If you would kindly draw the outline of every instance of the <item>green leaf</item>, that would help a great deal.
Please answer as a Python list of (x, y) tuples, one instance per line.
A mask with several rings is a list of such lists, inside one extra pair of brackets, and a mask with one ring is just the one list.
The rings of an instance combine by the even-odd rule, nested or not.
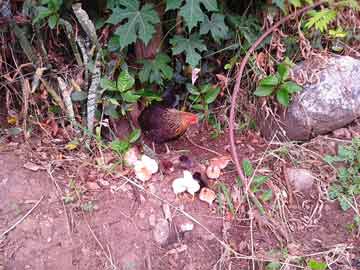
[(280, 76), (281, 80), (282, 81), (288, 80), (287, 79), (289, 75), (289, 70), (286, 64), (282, 63), (278, 65), (278, 72)]
[(126, 152), (129, 149), (130, 145), (128, 141), (124, 140), (116, 140), (111, 142), (110, 147), (112, 150), (120, 154), (122, 154)]
[(272, 191), (273, 190), (269, 189), (267, 190), (262, 194), (260, 198), (261, 198), (261, 200), (265, 202), (265, 201), (269, 201), (272, 197)]
[(114, 119), (120, 118), (119, 117), (120, 115), (118, 111), (117, 110), (117, 105), (111, 104), (105, 104), (104, 107), (104, 114), (109, 116)]
[(340, 206), (343, 211), (348, 211), (346, 210), (350, 209), (351, 205), (349, 204), (348, 199), (347, 201), (344, 197), (340, 196), (339, 198), (338, 196), (338, 199)]
[(135, 103), (140, 97), (140, 96), (136, 94), (131, 91), (126, 91), (128, 92), (125, 92), (121, 94), (123, 99), (124, 99), (125, 102), (131, 103)]
[(245, 176), (248, 177), (252, 176), (254, 171), (251, 163), (248, 159), (244, 159), (243, 162), (243, 164), (242, 164)]
[(206, 92), (204, 99), (207, 104), (209, 104), (213, 103), (216, 99), (218, 95), (219, 94), (221, 89), (218, 87), (214, 88), (213, 88)]
[(136, 142), (140, 137), (141, 135), (141, 130), (139, 129), (134, 129), (129, 136), (129, 142), (132, 143)]
[(142, 40), (146, 46), (150, 40), (155, 32), (155, 25), (160, 22), (160, 19), (152, 4), (144, 4), (140, 10), (140, 4), (138, 0), (118, 0), (119, 7), (112, 8), (113, 12), (107, 21), (107, 23), (113, 24), (115, 25), (122, 22), (126, 19), (126, 22), (119, 26), (114, 33), (120, 37), (120, 42), (121, 48), (123, 48), (130, 44), (134, 43), (138, 39)]
[(289, 94), (285, 88), (283, 88), (278, 91), (277, 91), (276, 95), (277, 101), (281, 104), (286, 107), (289, 105)]
[(270, 96), (274, 90), (274, 87), (272, 86), (258, 86), (255, 92), (254, 91), (254, 95), (259, 96)]
[(200, 4), (203, 4), (206, 10), (209, 11), (217, 11), (218, 9), (216, 0), (186, 0), (186, 2), (184, 6), (180, 9), (180, 13), (179, 14), (183, 17), (186, 24), (189, 30), (189, 33), (195, 27), (196, 27), (199, 22), (203, 22), (204, 20), (205, 15), (200, 6)]
[(286, 91), (291, 94), (298, 92), (300, 92), (302, 89), (302, 87), (293, 82), (289, 81), (287, 82), (285, 82), (282, 86), (283, 89), (284, 87)]
[(116, 91), (118, 90), (116, 86), (116, 82), (108, 79), (109, 78), (104, 77), (102, 79), (101, 77), (100, 84), (101, 88), (104, 90)]
[(187, 85), (186, 83), (186, 87), (189, 93), (193, 95), (198, 96), (201, 94), (199, 90), (193, 85), (188, 83)]
[(308, 264), (308, 267), (312, 270), (323, 270), (327, 269), (327, 264), (324, 262), (319, 262), (313, 259), (310, 259), (307, 264)]
[(269, 177), (267, 176), (259, 175), (261, 176), (254, 176), (253, 180), (253, 184), (257, 186), (257, 187), (261, 187), (260, 186), (268, 181)]
[(87, 98), (87, 92), (81, 91), (73, 91), (71, 94), (71, 100), (76, 102), (77, 101), (85, 101)]
[(123, 70), (119, 75), (117, 81), (117, 89), (121, 92), (127, 91), (133, 87), (135, 83), (135, 79), (131, 76), (127, 70)]
[(33, 24), (35, 24), (40, 21), (49, 16), (54, 12), (46, 7), (41, 6), (36, 8), (37, 15), (34, 19), (33, 22)]
[(49, 17), (48, 24), (51, 29), (54, 29), (58, 21), (58, 16), (56, 15), (52, 15)]
[(220, 40), (224, 39), (226, 36), (229, 30), (227, 26), (225, 24), (225, 16), (220, 14), (213, 13), (211, 16), (211, 20), (209, 20), (208, 16), (205, 15), (204, 20), (201, 24), (200, 29), (200, 34), (202, 35), (206, 34), (210, 31), (211, 34), (213, 38), (216, 42), (220, 42)]
[(271, 76), (268, 76), (260, 81), (259, 84), (261, 86), (277, 86), (279, 83), (279, 79), (278, 77), (274, 75), (269, 75)]
[(195, 104), (190, 107), (195, 110), (201, 111), (205, 110), (205, 108), (203, 104), (199, 103), (200, 104)]
[(181, 4), (182, 4), (183, 0), (166, 0), (166, 9), (165, 11), (176, 9), (180, 8)]
[(203, 42), (200, 38), (198, 34), (192, 34), (189, 39), (177, 35), (170, 39), (170, 44), (173, 46), (172, 51), (174, 55), (176, 55), (184, 52), (186, 55), (186, 62), (192, 66), (193, 67), (197, 66), (201, 58), (201, 55), (197, 52), (201, 52), (206, 50), (207, 49)]
[(170, 80), (173, 76), (173, 70), (171, 66), (168, 64), (172, 61), (171, 60), (166, 54), (162, 53), (158, 54), (154, 60), (146, 60), (142, 61), (143, 65), (142, 69), (139, 73), (139, 78), (142, 82), (157, 83), (161, 85), (163, 84), (163, 79)]
[(312, 10), (312, 11), (307, 13), (311, 16), (310, 17), (308, 21), (305, 25), (305, 28), (308, 29), (314, 26), (315, 26), (315, 28), (321, 32), (323, 32), (327, 30), (328, 26), (336, 17), (337, 13), (335, 10), (331, 9), (326, 9), (326, 8), (319, 11)]

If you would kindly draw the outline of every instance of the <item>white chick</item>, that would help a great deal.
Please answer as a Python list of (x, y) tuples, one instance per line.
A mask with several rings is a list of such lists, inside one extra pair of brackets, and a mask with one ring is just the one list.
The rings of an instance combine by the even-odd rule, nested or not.
[(200, 189), (200, 185), (198, 181), (194, 179), (190, 171), (185, 170), (183, 173), (184, 173), (184, 177), (182, 178), (178, 178), (173, 181), (172, 186), (174, 193), (177, 194), (182, 193), (186, 191), (189, 193), (193, 196), (194, 196), (196, 192)]

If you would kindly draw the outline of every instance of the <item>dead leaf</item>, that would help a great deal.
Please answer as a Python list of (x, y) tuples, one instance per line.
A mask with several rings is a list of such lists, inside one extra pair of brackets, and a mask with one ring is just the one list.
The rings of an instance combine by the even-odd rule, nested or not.
[(199, 199), (202, 201), (206, 202), (211, 206), (213, 202), (216, 198), (216, 193), (212, 190), (208, 188), (204, 187), (205, 188), (202, 188), (199, 195)]
[(214, 158), (210, 160), (210, 164), (213, 166), (219, 167), (221, 169), (225, 169), (231, 160), (231, 157), (229, 156), (221, 156), (223, 157), (215, 158)]
[(194, 68), (192, 71), (192, 84), (194, 85), (197, 79), (198, 79), (198, 75), (200, 71), (200, 69), (198, 68)]
[(23, 165), (24, 167), (25, 168), (32, 171), (37, 171), (41, 169), (42, 169), (44, 168), (34, 163), (31, 162), (27, 162)]
[(219, 178), (221, 174), (221, 169), (217, 166), (212, 165), (208, 166), (208, 167), (206, 171), (207, 176), (211, 179), (217, 179)]

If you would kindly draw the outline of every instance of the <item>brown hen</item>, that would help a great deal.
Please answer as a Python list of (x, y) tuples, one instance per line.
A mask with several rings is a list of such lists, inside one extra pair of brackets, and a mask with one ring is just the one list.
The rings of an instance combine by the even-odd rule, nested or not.
[(138, 119), (141, 128), (144, 134), (155, 142), (158, 143), (163, 143), (175, 139), (184, 134), (189, 126), (198, 123), (198, 118), (195, 114), (187, 112), (183, 112), (175, 109), (169, 108), (159, 104), (153, 104), (147, 108), (142, 111)]

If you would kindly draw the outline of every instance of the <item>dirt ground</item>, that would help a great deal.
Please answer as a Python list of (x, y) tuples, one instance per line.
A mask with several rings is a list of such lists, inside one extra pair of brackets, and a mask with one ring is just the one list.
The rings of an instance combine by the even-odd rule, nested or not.
[[(268, 184), (273, 191), (273, 200), (264, 205), (269, 215), (265, 219), (254, 207), (250, 209), (245, 201), (236, 205), (237, 212), (235, 216), (214, 204), (210, 207), (204, 202), (184, 196), (177, 198), (171, 190), (171, 181), (179, 172), (157, 174), (144, 185), (134, 182), (129, 182), (119, 174), (108, 174), (101, 172), (94, 159), (90, 160), (85, 154), (79, 153), (75, 156), (65, 152), (52, 153), (42, 140), (35, 143), (18, 144), (13, 143), (1, 148), (0, 157), (0, 269), (91, 269), (148, 270), (152, 269), (197, 270), (225, 269), (303, 269), (310, 258), (325, 262), (330, 269), (360, 269), (359, 234), (349, 230), (347, 225), (352, 223), (354, 214), (350, 211), (343, 212), (337, 202), (328, 202), (321, 194), (321, 185), (315, 185), (305, 194), (295, 194), (290, 190), (281, 174)], [(251, 133), (238, 139), (239, 153), (254, 160), (267, 149), (267, 144)], [(178, 150), (188, 150), (187, 154), (200, 163), (215, 155), (192, 145), (183, 138), (169, 146), (174, 154)], [(228, 154), (227, 136), (215, 140), (196, 141), (223, 154)], [(230, 166), (220, 179), (232, 189), (236, 176), (234, 167)], [(217, 181), (210, 181), (209, 186), (214, 187)], [(274, 268), (270, 268), (279, 261), (283, 263)], [(232, 198), (236, 198), (236, 192), (232, 192)], [(275, 161), (272, 166), (278, 166)]]

